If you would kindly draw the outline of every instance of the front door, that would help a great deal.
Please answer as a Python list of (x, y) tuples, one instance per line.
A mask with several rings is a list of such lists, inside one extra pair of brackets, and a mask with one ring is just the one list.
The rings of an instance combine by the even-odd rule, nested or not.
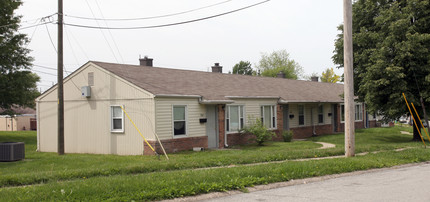
[(208, 137), (208, 148), (218, 148), (218, 126), (217, 122), (218, 118), (217, 116), (216, 105), (206, 105), (206, 110), (207, 108), (206, 115), (207, 120), (206, 125), (206, 133)]
[(289, 105), (282, 105), (283, 107), (283, 129), (285, 130), (289, 130)]

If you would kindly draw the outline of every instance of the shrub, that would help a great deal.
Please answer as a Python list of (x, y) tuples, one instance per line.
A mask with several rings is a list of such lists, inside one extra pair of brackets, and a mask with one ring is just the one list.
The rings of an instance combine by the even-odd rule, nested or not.
[(246, 126), (239, 132), (242, 134), (250, 134), (255, 136), (255, 139), (251, 139), (254, 140), (259, 144), (257, 145), (262, 146), (265, 141), (271, 140), (274, 135), (275, 137), (275, 133), (271, 131), (268, 130), (261, 121), (261, 120), (257, 118), (256, 121), (248, 126)]
[(291, 130), (287, 130), (282, 132), (283, 141), (286, 142), (291, 142), (293, 137), (293, 132)]

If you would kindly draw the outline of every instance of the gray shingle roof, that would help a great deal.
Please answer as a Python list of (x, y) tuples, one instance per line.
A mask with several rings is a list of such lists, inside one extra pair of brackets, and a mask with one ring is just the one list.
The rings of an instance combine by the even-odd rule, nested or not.
[(211, 101), (228, 100), (232, 97), (279, 97), (281, 102), (327, 102), (338, 103), (343, 101), (340, 96), (343, 92), (343, 84), (338, 84), (275, 78), (240, 75), (195, 71), (143, 66), (108, 63), (100, 62), (91, 62), (112, 73), (155, 95), (195, 95), (202, 96), (203, 100)]

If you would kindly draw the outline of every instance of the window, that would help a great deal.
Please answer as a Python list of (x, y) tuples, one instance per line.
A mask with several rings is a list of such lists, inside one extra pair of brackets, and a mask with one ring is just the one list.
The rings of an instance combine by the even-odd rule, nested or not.
[(299, 125), (303, 125), (305, 124), (305, 120), (304, 115), (305, 117), (304, 112), (304, 106), (302, 105), (298, 105), (299, 117)]
[(226, 113), (226, 130), (227, 132), (238, 131), (243, 128), (244, 124), (244, 107), (242, 106), (227, 106)]
[(268, 128), (271, 129), (275, 129), (276, 127), (276, 109), (274, 105), (271, 105), (267, 106), (261, 106), (261, 120), (264, 125)]
[(174, 136), (182, 135), (186, 135), (186, 106), (173, 106), (173, 124)]
[(111, 106), (111, 132), (124, 132), (124, 114), (120, 106)]
[(318, 123), (324, 123), (323, 109), (324, 107), (323, 105), (319, 105), (318, 108)]
[[(361, 104), (357, 104), (353, 105), (355, 106), (355, 121), (361, 121), (363, 119), (363, 115), (362, 106)], [(345, 120), (345, 109), (344, 104), (341, 104), (341, 122), (344, 122)]]
[(363, 117), (362, 106), (361, 104), (356, 104), (355, 107), (355, 120), (357, 121), (361, 121)]

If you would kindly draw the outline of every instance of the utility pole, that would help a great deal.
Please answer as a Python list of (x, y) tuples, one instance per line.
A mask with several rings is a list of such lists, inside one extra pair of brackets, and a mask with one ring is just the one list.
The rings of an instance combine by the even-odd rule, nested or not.
[(58, 0), (58, 52), (57, 59), (58, 65), (57, 70), (58, 70), (57, 74), (58, 94), (58, 148), (57, 152), (60, 156), (64, 154), (64, 106), (63, 83), (63, 0)]
[(345, 121), (345, 157), (351, 157), (355, 156), (355, 143), (354, 124), (355, 120), (354, 105), (354, 96), (353, 73), (353, 54), (352, 31), (352, 0), (344, 0), (344, 63), (344, 77), (345, 85), (344, 83)]

